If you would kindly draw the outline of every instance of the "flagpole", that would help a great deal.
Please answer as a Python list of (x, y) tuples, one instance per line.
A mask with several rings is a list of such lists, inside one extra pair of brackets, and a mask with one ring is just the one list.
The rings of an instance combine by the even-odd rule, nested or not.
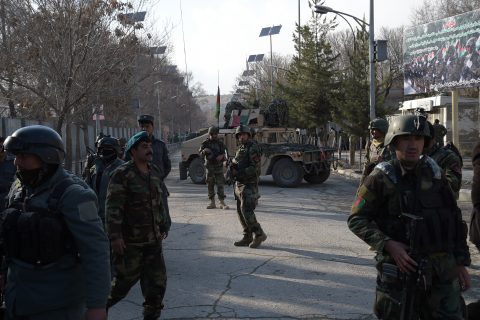
[[(219, 92), (219, 69), (217, 69), (217, 78), (218, 94)], [(217, 118), (217, 126), (219, 129), (220, 125), (219, 127), (220, 110)], [(218, 101), (220, 101), (219, 99), (221, 98), (219, 97), (218, 96)]]

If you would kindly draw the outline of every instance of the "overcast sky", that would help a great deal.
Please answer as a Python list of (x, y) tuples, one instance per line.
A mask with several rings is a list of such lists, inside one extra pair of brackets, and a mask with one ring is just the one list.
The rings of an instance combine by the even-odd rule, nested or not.
[[(173, 26), (170, 41), (173, 46), (171, 56), (181, 72), (186, 71), (180, 8), (183, 10), (183, 26), (184, 30), (187, 68), (193, 73), (194, 82), (200, 82), (208, 94), (216, 94), (218, 77), (221, 93), (226, 94), (232, 92), (237, 76), (245, 70), (246, 58), (252, 54), (270, 54), (270, 44), (269, 37), (259, 37), (261, 28), (276, 25), (283, 25), (279, 35), (272, 36), (273, 51), (285, 55), (294, 55), (294, 47), (292, 35), (295, 30), (295, 24), (298, 20), (298, 0), (158, 0), (147, 13), (146, 26), (153, 25), (158, 32), (162, 31), (165, 25)], [(376, 0), (374, 5), (375, 29), (385, 26), (392, 27), (409, 26), (412, 9), (418, 7), (422, 0)], [(324, 4), (336, 10), (348, 13), (361, 18), (365, 17), (368, 23), (370, 0), (326, 0)], [(308, 5), (308, 0), (300, 0), (301, 23), (303, 24), (312, 16)], [(340, 28), (347, 29), (347, 24), (342, 24)]]

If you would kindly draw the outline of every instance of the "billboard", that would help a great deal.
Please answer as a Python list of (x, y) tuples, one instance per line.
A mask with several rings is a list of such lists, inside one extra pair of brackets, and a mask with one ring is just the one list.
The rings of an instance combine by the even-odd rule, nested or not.
[(423, 93), (435, 91), (446, 91), (456, 88), (480, 86), (480, 9), (406, 29), (404, 33), (404, 95)]

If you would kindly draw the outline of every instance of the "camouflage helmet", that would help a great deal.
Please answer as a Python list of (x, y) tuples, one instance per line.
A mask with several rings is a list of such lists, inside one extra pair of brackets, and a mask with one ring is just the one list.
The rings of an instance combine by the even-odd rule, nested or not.
[(396, 117), (392, 120), (387, 133), (385, 139), (384, 145), (386, 146), (391, 144), (395, 137), (405, 135), (416, 135), (425, 137), (425, 145), (427, 145), (430, 138), (430, 132), (429, 127), (427, 123), (427, 119), (423, 116), (411, 114), (409, 115), (404, 115)]
[(370, 122), (368, 128), (369, 130), (376, 129), (380, 131), (385, 134), (387, 133), (389, 126), (389, 124), (387, 120), (380, 118), (376, 118)]
[(252, 135), (252, 133), (249, 127), (241, 124), (236, 128), (235, 135), (237, 139), (240, 133), (248, 133), (251, 137)]
[(48, 127), (41, 125), (33, 125), (31, 126), (23, 127), (17, 130), (11, 135), (6, 138), (4, 145), (5, 150), (15, 155), (23, 153), (32, 154), (38, 156), (45, 164), (60, 164), (64, 161), (65, 155), (65, 150), (62, 138), (60, 136), (56, 131)]
[(210, 135), (218, 134), (219, 132), (219, 128), (215, 126), (211, 126), (210, 128), (209, 126), (208, 133)]

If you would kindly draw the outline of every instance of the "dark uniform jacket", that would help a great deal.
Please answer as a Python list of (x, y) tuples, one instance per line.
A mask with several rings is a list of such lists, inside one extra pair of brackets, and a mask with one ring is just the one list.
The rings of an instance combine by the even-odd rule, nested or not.
[(384, 249), (385, 242), (390, 239), (409, 245), (405, 220), (401, 217), (402, 213), (408, 213), (423, 217), (417, 232), (420, 236), (418, 243), (419, 250), (422, 255), (441, 253), (453, 255), (458, 265), (470, 265), (469, 249), (466, 243), (466, 230), (460, 210), (457, 206), (454, 196), (440, 168), (430, 157), (424, 156), (417, 164), (414, 170), (407, 171), (402, 168), (397, 159), (377, 165), (373, 172), (366, 178), (364, 184), (359, 188), (356, 200), (352, 207), (352, 212), (348, 220), (350, 230), (372, 247), (378, 253), (377, 260), (381, 260), (389, 254)]
[(14, 155), (7, 154), (3, 162), (0, 163), (0, 211), (4, 211), (7, 200), (7, 196), (11, 187), (13, 182), (15, 179), (16, 168), (14, 164)]
[(90, 170), (90, 172), (86, 179), (87, 184), (94, 190), (97, 195), (99, 204), (99, 215), (104, 225), (105, 225), (105, 205), (108, 185), (112, 174), (115, 169), (124, 163), (124, 161), (118, 158), (112, 161), (112, 162), (105, 166), (104, 162), (100, 163), (96, 163)]
[(110, 240), (123, 239), (126, 244), (144, 245), (161, 241), (162, 238), (161, 233), (168, 232), (171, 224), (171, 220), (169, 215), (162, 202), (162, 179), (160, 170), (154, 164), (150, 164), (150, 170), (149, 174), (143, 174), (138, 170), (133, 161), (130, 161), (118, 167), (113, 173), (108, 188), (106, 204), (107, 228)]
[(153, 154), (153, 158), (152, 162), (157, 166), (161, 173), (162, 181), (167, 177), (171, 170), (171, 162), (169, 156), (168, 150), (165, 143), (161, 140), (157, 139), (152, 136), (153, 141), (152, 144)]
[(105, 307), (110, 289), (110, 274), (109, 243), (98, 215), (97, 197), (93, 191), (80, 179), (65, 170), (60, 166), (53, 176), (36, 188), (25, 187), (17, 178), (9, 193), (9, 204), (25, 201), (32, 207), (47, 208), (50, 195), (55, 186), (69, 177), (76, 182), (65, 189), (57, 204), (58, 210), (73, 238), (79, 255), (66, 255), (58, 261), (45, 267), (32, 265), (16, 259), (7, 259), (8, 269), (8, 275), (5, 296), (7, 308), (11, 311), (14, 307), (17, 315), (29, 315), (86, 303), (87, 308), (100, 308)]

